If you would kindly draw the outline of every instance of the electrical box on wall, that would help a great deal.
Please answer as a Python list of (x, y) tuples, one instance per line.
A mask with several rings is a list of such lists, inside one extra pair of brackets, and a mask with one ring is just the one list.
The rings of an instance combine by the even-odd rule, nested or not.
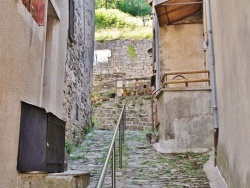
[(64, 170), (65, 141), (65, 122), (57, 117), (51, 113), (47, 113), (45, 109), (23, 102), (22, 101), (21, 108), (21, 120), (20, 127), (19, 146), (17, 168), (18, 172), (63, 172)]

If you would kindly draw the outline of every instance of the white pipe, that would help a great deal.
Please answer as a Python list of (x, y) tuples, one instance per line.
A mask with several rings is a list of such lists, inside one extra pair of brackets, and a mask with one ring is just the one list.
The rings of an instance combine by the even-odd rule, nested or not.
[(158, 19), (155, 9), (156, 0), (153, 0), (152, 8), (153, 10), (153, 17), (155, 33), (155, 55), (156, 59), (155, 63), (156, 75), (156, 86), (155, 90), (156, 90), (160, 89), (161, 85), (160, 80), (160, 71), (159, 54), (159, 26)]
[(214, 128), (217, 129), (219, 128), (218, 120), (217, 101), (216, 91), (215, 74), (215, 67), (214, 52), (213, 43), (212, 28), (211, 9), (210, 0), (206, 0), (206, 11), (207, 17), (206, 15), (207, 23), (208, 41), (208, 56), (210, 72), (211, 94), (212, 92), (212, 106), (214, 118)]

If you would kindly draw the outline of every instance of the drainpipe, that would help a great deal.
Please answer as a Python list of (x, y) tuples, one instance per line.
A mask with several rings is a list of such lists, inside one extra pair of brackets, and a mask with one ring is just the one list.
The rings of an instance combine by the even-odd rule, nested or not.
[(218, 140), (219, 132), (218, 115), (217, 100), (216, 91), (215, 72), (215, 65), (214, 54), (213, 43), (212, 28), (211, 11), (211, 7), (210, 0), (206, 0), (206, 11), (207, 17), (206, 15), (207, 23), (208, 42), (208, 56), (210, 72), (210, 79), (212, 98), (212, 104), (214, 123), (214, 166), (217, 166), (217, 152)]
[(155, 82), (156, 80), (156, 86), (155, 90), (159, 90), (160, 88), (160, 71), (159, 54), (159, 25), (158, 20), (155, 9), (156, 1), (157, 0), (153, 0), (152, 6), (153, 14), (153, 18), (155, 33), (155, 55), (156, 59), (155, 63), (156, 75)]

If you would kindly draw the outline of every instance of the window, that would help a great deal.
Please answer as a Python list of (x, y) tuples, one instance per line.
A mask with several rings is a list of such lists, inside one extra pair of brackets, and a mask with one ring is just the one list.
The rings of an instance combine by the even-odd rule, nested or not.
[(73, 41), (74, 35), (74, 2), (73, 0), (69, 0), (69, 38), (72, 42)]
[(45, 0), (22, 0), (22, 1), (24, 5), (31, 14), (32, 16), (39, 26), (45, 25), (44, 24), (45, 8)]

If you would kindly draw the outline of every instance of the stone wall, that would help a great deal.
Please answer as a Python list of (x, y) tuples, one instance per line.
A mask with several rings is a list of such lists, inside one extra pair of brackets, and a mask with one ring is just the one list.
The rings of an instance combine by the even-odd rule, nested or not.
[[(111, 82), (118, 78), (143, 78), (152, 76), (152, 57), (149, 56), (148, 51), (152, 46), (152, 41), (144, 39), (145, 40), (114, 40), (102, 42), (95, 42), (95, 50), (111, 50), (111, 56), (106, 60), (102, 62), (95, 62), (94, 69), (94, 87), (95, 93), (100, 93), (100, 98), (105, 101), (95, 101), (93, 111), (93, 115), (97, 120), (100, 129), (111, 129), (115, 127), (121, 111), (123, 97), (117, 97), (114, 99), (106, 100), (105, 93), (109, 93), (109, 90), (113, 90), (117, 83), (119, 87), (127, 86), (126, 87), (135, 87), (135, 80), (121, 83)], [(127, 101), (127, 129), (132, 130), (151, 130), (151, 101), (150, 96), (144, 93), (143, 95), (126, 97)], [(141, 80), (140, 83), (146, 85), (150, 88), (150, 80)], [(117, 91), (117, 95), (121, 94), (119, 88)]]
[(67, 52), (67, 57), (65, 71), (65, 79), (64, 98), (63, 102), (64, 112), (64, 118), (67, 122), (66, 138), (70, 140), (73, 139), (74, 144), (78, 144), (82, 140), (84, 132), (91, 127), (91, 110), (92, 112), (90, 96), (92, 85), (93, 62), (94, 44), (94, 1), (90, 0), (74, 0), (75, 7), (74, 12), (74, 33), (72, 38), (73, 40), (68, 39)]
[[(95, 92), (100, 93), (100, 98), (105, 99), (105, 101), (95, 102), (93, 109), (93, 115), (97, 121), (100, 129), (111, 129), (115, 127), (121, 111), (123, 97), (117, 97), (114, 99), (106, 100), (104, 96), (108, 91), (113, 89), (117, 82), (111, 82), (118, 78), (133, 78), (152, 77), (152, 57), (149, 56), (148, 51), (152, 46), (152, 41), (144, 39), (145, 40), (114, 40), (102, 42), (96, 42), (95, 46), (95, 50), (111, 50), (111, 56), (107, 61), (99, 62), (95, 62), (94, 69), (94, 86)], [(127, 101), (127, 129), (132, 130), (151, 130), (151, 102), (150, 95), (145, 95), (145, 92), (144, 95), (126, 97)], [(120, 88), (124, 85), (134, 87), (134, 81), (120, 83)], [(145, 80), (140, 82), (150, 86), (150, 80)], [(117, 94), (120, 92), (117, 89)]]
[(148, 49), (152, 48), (152, 41), (147, 39), (142, 40), (113, 40), (101, 42), (95, 42), (95, 50), (102, 50), (107, 49), (111, 50), (111, 57), (108, 62), (97, 62), (94, 68), (94, 86), (104, 82), (114, 79), (114, 73), (124, 73), (120, 75), (123, 77), (129, 78), (150, 77), (152, 74), (152, 57), (150, 57), (148, 53)]
[(213, 116), (211, 108), (211, 93), (210, 88), (197, 89), (191, 88), (184, 88), (182, 89), (163, 89), (157, 97), (157, 102), (159, 122), (160, 122), (158, 129), (159, 137), (159, 150), (175, 150), (182, 149), (203, 148), (207, 148), (212, 147), (213, 143)]
[(126, 97), (126, 99), (123, 97), (117, 97), (113, 99), (109, 99), (109, 100), (96, 103), (94, 108), (93, 115), (95, 117), (96, 121), (96, 127), (99, 129), (103, 129), (107, 130), (112, 129), (116, 126), (118, 119), (122, 109), (123, 104), (126, 100), (127, 105), (126, 118), (126, 126), (127, 130), (151, 130), (151, 100), (150, 96), (146, 95), (144, 96), (132, 96)]

